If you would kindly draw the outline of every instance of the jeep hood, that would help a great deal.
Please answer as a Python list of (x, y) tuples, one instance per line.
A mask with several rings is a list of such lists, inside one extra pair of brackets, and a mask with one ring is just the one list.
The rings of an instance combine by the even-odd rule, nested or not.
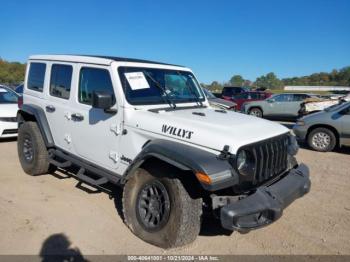
[(163, 139), (175, 139), (180, 142), (184, 142), (214, 150), (221, 151), (225, 145), (230, 145), (230, 152), (234, 154), (241, 146), (253, 143), (289, 132), (287, 128), (279, 124), (270, 121), (239, 113), (227, 111), (225, 113), (209, 108), (196, 108), (192, 109), (185, 109), (166, 111), (151, 111), (142, 109), (138, 110), (131, 110), (125, 115), (126, 125), (153, 134), (157, 137), (162, 136)]

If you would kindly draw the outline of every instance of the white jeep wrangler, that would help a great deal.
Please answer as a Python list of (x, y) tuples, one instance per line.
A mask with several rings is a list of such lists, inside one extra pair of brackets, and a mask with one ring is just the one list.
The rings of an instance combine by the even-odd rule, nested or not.
[(29, 57), (24, 88), (23, 103), (18, 112), (19, 131), (18, 144), (18, 155), (24, 171), (32, 176), (47, 173), (53, 168), (73, 169), (77, 178), (88, 184), (99, 187), (109, 182), (123, 187), (123, 210), (125, 222), (133, 233), (145, 241), (164, 248), (180, 246), (194, 241), (200, 231), (202, 212), (208, 210), (216, 214), (225, 229), (246, 232), (269, 224), (281, 217), (283, 209), (310, 190), (309, 170), (304, 164), (298, 165), (294, 157), (298, 149), (296, 141), (286, 128), (279, 124), (238, 113), (210, 108), (208, 102), (191, 70), (185, 67), (141, 60), (112, 57), (59, 55), (39, 55)]

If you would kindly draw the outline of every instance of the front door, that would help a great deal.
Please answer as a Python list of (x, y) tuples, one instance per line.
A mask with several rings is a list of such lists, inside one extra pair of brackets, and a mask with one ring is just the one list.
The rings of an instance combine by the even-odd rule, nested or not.
[[(112, 171), (116, 171), (119, 165), (119, 148), (118, 148), (121, 132), (122, 116), (122, 112), (112, 113), (105, 112), (103, 109), (92, 108), (92, 95), (94, 91), (104, 92), (115, 96), (115, 92), (113, 86), (110, 72), (108, 67), (101, 66), (79, 65), (79, 77), (76, 92), (77, 96), (74, 102), (71, 117), (71, 137), (73, 149), (75, 154), (84, 159)], [(112, 107), (117, 109), (117, 103)]]
[(290, 98), (289, 94), (279, 94), (281, 95), (277, 95), (266, 100), (266, 105), (264, 108), (264, 115), (269, 116), (284, 116), (286, 113), (286, 102), (287, 104), (290, 100)]

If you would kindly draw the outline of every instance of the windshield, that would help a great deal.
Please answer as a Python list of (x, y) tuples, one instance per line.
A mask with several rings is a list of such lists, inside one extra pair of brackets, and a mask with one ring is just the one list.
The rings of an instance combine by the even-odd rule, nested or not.
[(208, 98), (212, 98), (210, 99), (216, 98), (214, 94), (210, 91), (204, 88), (203, 89), (203, 90), (205, 94), (207, 97)]
[(165, 104), (170, 102), (176, 103), (201, 102), (205, 100), (199, 84), (191, 72), (154, 68), (130, 67), (119, 67), (118, 71), (125, 95), (128, 102), (133, 105)]
[(350, 105), (350, 102), (345, 102), (341, 100), (340, 99), (339, 103), (336, 104), (326, 108), (327, 109), (323, 109), (327, 112), (333, 111), (337, 110), (342, 107), (346, 104), (346, 105)]
[(0, 88), (0, 104), (16, 104), (18, 100), (18, 94), (17, 96), (14, 92), (6, 90), (7, 89)]

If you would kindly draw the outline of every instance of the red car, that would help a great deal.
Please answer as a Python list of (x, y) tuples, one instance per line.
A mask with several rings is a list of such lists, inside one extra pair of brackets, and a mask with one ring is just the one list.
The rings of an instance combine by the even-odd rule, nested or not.
[(242, 110), (241, 109), (241, 107), (245, 102), (256, 101), (264, 100), (268, 98), (272, 95), (272, 93), (255, 91), (251, 91), (247, 92), (244, 92), (239, 94), (233, 95), (231, 99), (229, 99), (237, 104), (236, 109), (238, 111)]

